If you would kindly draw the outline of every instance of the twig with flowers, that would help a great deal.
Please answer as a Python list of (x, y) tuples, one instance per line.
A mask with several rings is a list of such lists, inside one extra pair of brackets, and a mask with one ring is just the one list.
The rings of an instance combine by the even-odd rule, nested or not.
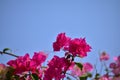
[[(63, 50), (64, 52), (64, 56), (62, 57), (55, 55), (53, 57), (48, 63), (46, 66), (43, 66), (43, 63), (46, 61), (48, 54), (42, 51), (38, 52), (34, 52), (34, 54), (32, 58), (31, 59), (28, 53), (23, 56), (18, 56), (10, 52), (7, 51), (10, 49), (6, 48), (2, 50), (4, 51), (0, 51), (0, 54), (7, 54), (16, 57), (16, 59), (15, 60), (11, 60), (7, 62), (7, 65), (1, 63), (0, 66), (0, 80), (62, 80), (66, 79), (68, 80), (72, 80), (73, 78), (77, 80), (86, 80), (89, 78), (93, 80), (120, 80), (120, 56), (116, 57), (115, 62), (111, 63), (110, 66), (110, 71), (105, 64), (104, 64), (106, 68), (106, 73), (105, 75), (101, 75), (98, 73), (97, 72), (94, 76), (91, 72), (94, 68), (91, 63), (87, 62), (86, 63), (78, 62), (77, 62), (74, 60), (76, 57), (83, 58), (87, 56), (87, 53), (91, 51), (91, 46), (86, 42), (85, 38), (75, 38), (73, 39), (65, 35), (67, 34), (64, 33), (59, 33), (56, 40), (53, 44), (53, 51), (59, 51)], [(100, 60), (101, 62), (105, 61), (109, 59), (109, 56), (106, 54), (108, 53), (102, 52), (104, 53), (100, 54)], [(109, 74), (112, 73), (112, 76)], [(72, 77), (72, 78), (70, 77), (71, 75)]]

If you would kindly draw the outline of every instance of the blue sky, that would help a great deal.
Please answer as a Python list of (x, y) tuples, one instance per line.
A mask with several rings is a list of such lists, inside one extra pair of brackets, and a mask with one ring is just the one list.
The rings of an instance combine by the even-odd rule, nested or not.
[[(66, 0), (37, 0), (33, 1), (27, 0), (0, 0), (0, 50), (7, 47), (11, 49), (17, 55), (23, 55), (26, 53), (30, 53), (31, 57), (33, 54), (33, 52), (44, 51), (48, 52), (51, 58), (55, 54), (50, 52), (54, 49), (52, 49), (52, 44), (55, 40), (58, 33), (63, 32), (64, 32), (69, 36), (73, 38), (78, 37), (85, 37), (88, 43), (92, 46), (92, 50), (84, 60), (87, 61), (96, 62), (96, 58), (98, 57), (98, 52), (103, 51), (109, 52), (108, 53), (112, 56), (116, 56), (120, 54), (120, 24), (120, 1), (118, 0)], [(9, 60), (14, 58), (7, 55), (0, 55), (0, 63), (5, 63)], [(63, 53), (56, 53), (57, 55), (61, 55)]]

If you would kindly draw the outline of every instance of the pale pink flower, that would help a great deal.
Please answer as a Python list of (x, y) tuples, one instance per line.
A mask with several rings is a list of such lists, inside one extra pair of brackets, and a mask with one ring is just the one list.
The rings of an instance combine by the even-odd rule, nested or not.
[(103, 76), (102, 78), (101, 76), (99, 80), (110, 80), (108, 78)]
[(83, 68), (85, 72), (88, 72), (93, 70), (93, 68), (92, 64), (91, 64), (87, 62), (85, 63), (83, 63)]
[(111, 71), (116, 75), (120, 75), (120, 66), (117, 67)]
[(118, 61), (118, 57), (114, 57), (113, 59), (114, 61)]
[[(117, 80), (119, 80), (120, 78), (119, 75), (120, 77), (120, 56), (119, 56), (115, 58), (115, 62), (110, 63), (109, 67), (111, 68), (112, 73), (113, 73), (115, 78), (112, 79)], [(118, 76), (119, 78), (119, 79), (117, 78)]]
[(113, 58), (113, 59), (115, 62), (120, 63), (120, 56), (116, 57)]
[(93, 66), (89, 63), (88, 62), (86, 63), (81, 64), (83, 65), (82, 69), (81, 69), (76, 65), (73, 66), (73, 68), (71, 68), (71, 71), (72, 75), (77, 76), (81, 76), (86, 74), (92, 71), (93, 70)]
[(83, 74), (83, 73), (77, 65), (73, 65), (75, 66), (71, 69), (73, 77), (74, 76), (82, 76)]
[(100, 55), (100, 59), (101, 61), (105, 61), (109, 60), (109, 54), (105, 53), (107, 52), (102, 52)]
[(120, 80), (120, 76), (116, 77), (112, 77), (114, 78), (111, 80)]
[(98, 79), (100, 80), (112, 80), (110, 76), (107, 74), (105, 74)]

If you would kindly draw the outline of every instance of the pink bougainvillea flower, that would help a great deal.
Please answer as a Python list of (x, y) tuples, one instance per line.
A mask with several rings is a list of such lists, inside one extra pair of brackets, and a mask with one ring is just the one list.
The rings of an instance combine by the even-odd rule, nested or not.
[(56, 41), (53, 43), (53, 47), (54, 51), (60, 51), (61, 48), (64, 48), (68, 46), (70, 40), (71, 39), (64, 34), (66, 33), (62, 33), (58, 34)]
[(64, 49), (62, 50), (67, 51), (70, 53), (74, 56), (84, 57), (87, 56), (87, 52), (90, 52), (91, 50), (91, 46), (87, 44), (85, 38), (78, 38), (72, 39), (68, 37), (66, 37), (65, 33), (62, 33), (58, 34), (56, 41), (53, 43), (53, 47), (54, 51), (60, 51), (60, 49)]
[(120, 76), (115, 76), (117, 77), (112, 77), (114, 78), (110, 80), (120, 80)]
[(71, 71), (72, 75), (76, 76), (80, 76), (79, 77), (88, 73), (93, 70), (93, 66), (89, 63), (88, 62), (86, 63), (81, 64), (83, 65), (82, 69), (81, 69), (76, 65), (74, 64), (73, 68), (71, 68)]
[(106, 74), (105, 74), (101, 76), (98, 76), (100, 77), (96, 79), (96, 78), (93, 80), (112, 80), (108, 73)]
[(21, 56), (19, 57), (15, 60), (10, 60), (7, 64), (11, 66), (15, 69), (15, 74), (21, 74), (21, 73), (29, 70), (29, 66), (28, 66), (30, 62), (29, 54), (25, 54), (25, 56)]
[(83, 68), (85, 72), (88, 72), (93, 70), (93, 68), (92, 64), (91, 64), (87, 62), (85, 63), (83, 63)]
[[(14, 60), (10, 60), (7, 64), (13, 67), (15, 70), (14, 74), (18, 74), (19, 75), (25, 72), (29, 72), (38, 74), (38, 76), (39, 74), (41, 78), (42, 76), (42, 70), (42, 69), (40, 69), (42, 63), (46, 60), (47, 55), (43, 52), (35, 52), (33, 57), (32, 60), (29, 56), (29, 54), (25, 54), (25, 56), (21, 56)], [(41, 71), (38, 71), (40, 70), (41, 70)]]
[(120, 75), (120, 66), (118, 66), (118, 67), (112, 70), (112, 72), (116, 75)]
[(65, 74), (62, 72), (66, 71), (66, 69), (69, 64), (70, 63), (67, 63), (66, 59), (63, 57), (61, 58), (57, 56), (54, 56), (50, 62), (48, 64), (48, 68), (45, 72), (44, 80), (51, 80), (56, 79), (54, 80), (59, 80), (65, 77)]
[(39, 64), (41, 67), (41, 63), (42, 63), (46, 60), (47, 56), (48, 55), (43, 52), (34, 52), (34, 56), (32, 58), (32, 62), (33, 60), (35, 64), (36, 63), (37, 67)]
[(120, 56), (116, 57), (113, 58), (114, 61), (119, 63), (120, 61)]
[(120, 56), (116, 57), (116, 58), (115, 62), (110, 63), (109, 67), (111, 68), (112, 73), (116, 76), (120, 75)]
[(69, 52), (73, 54), (73, 56), (76, 56), (83, 57), (87, 56), (87, 52), (88, 52), (92, 51), (89, 49), (91, 49), (90, 45), (87, 44), (85, 38), (76, 38), (72, 40), (71, 40), (69, 44)]
[(110, 63), (109, 67), (113, 69), (115, 69), (117, 66), (117, 64), (113, 62), (111, 63)]
[(114, 57), (113, 60), (116, 61), (119, 59), (116, 57)]
[(77, 76), (79, 77), (83, 75), (84, 74), (80, 68), (74, 63), (73, 62), (69, 69), (71, 70), (71, 75), (78, 77)]
[(113, 80), (108, 77), (104, 76), (101, 76), (103, 77), (99, 77), (101, 78), (97, 80)]
[(109, 54), (105, 53), (107, 52), (102, 52), (100, 55), (100, 61), (105, 61), (109, 60)]

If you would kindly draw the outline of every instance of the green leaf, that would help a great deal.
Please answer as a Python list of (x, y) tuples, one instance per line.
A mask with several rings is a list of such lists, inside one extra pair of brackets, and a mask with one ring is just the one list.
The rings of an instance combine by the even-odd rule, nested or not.
[(87, 80), (87, 76), (82, 76), (78, 78), (81, 80)]
[(20, 80), (20, 77), (17, 75), (14, 76), (15, 80)]
[(5, 80), (12, 80), (13, 76), (14, 70), (12, 67), (8, 67), (8, 72), (7, 70), (6, 77), (7, 79)]
[(34, 79), (35, 80), (39, 80), (39, 78), (37, 74), (32, 74), (32, 76)]
[(80, 63), (75, 62), (75, 63), (82, 71), (83, 65)]
[(87, 76), (91, 78), (92, 76), (92, 74), (91, 73), (87, 73)]
[(100, 74), (98, 73), (96, 73), (95, 78), (99, 78), (100, 76)]
[(8, 48), (4, 48), (3, 50), (3, 54), (4, 53), (9, 50), (11, 49)]

